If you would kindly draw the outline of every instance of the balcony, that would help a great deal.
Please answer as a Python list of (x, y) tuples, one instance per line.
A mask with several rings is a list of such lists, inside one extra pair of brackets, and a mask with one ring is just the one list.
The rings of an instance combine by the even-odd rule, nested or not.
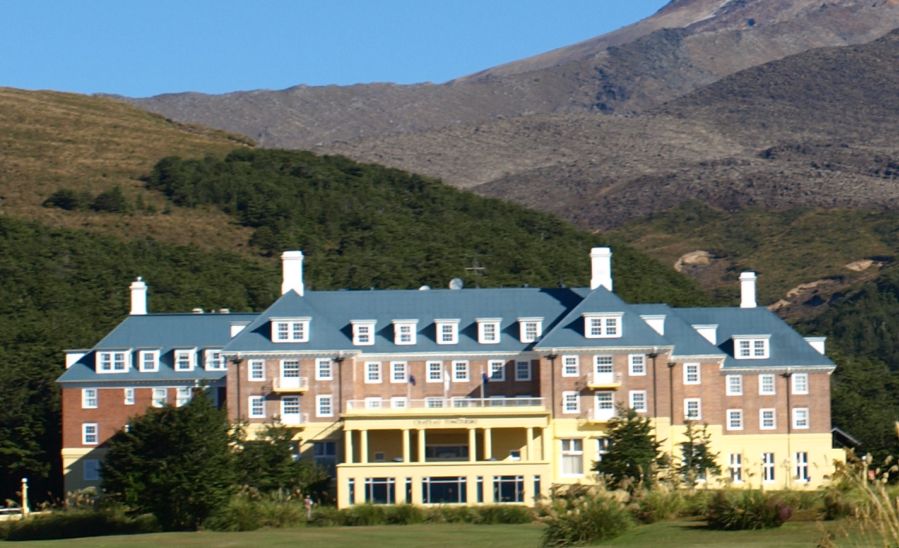
[(281, 424), (285, 426), (289, 426), (294, 427), (305, 425), (308, 421), (308, 413), (291, 413), (289, 414), (284, 414), (280, 415), (279, 419)]
[(308, 377), (276, 377), (274, 380), (272, 390), (276, 393), (291, 393), (306, 392), (308, 389)]
[(362, 414), (436, 414), (440, 415), (469, 414), (509, 414), (541, 412), (545, 411), (544, 399), (537, 397), (504, 397), (482, 398), (436, 398), (408, 399), (404, 398), (384, 399), (371, 398), (362, 400), (347, 400), (346, 405), (346, 412), (353, 415)]
[(588, 373), (587, 382), (588, 387), (592, 389), (618, 389), (622, 384), (623, 375), (621, 373), (607, 372), (593, 372)]
[(606, 409), (606, 408), (599, 409), (595, 408), (590, 408), (587, 413), (586, 422), (591, 423), (607, 423), (613, 418), (617, 416), (615, 408)]

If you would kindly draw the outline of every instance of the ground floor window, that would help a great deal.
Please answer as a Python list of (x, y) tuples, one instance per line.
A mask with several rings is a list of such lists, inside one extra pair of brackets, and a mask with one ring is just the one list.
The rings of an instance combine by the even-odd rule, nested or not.
[(535, 475), (533, 479), (534, 497), (538, 499), (541, 497), (541, 478), (539, 475)]
[(519, 502), (524, 502), (524, 480), (523, 476), (494, 476), (494, 502), (498, 503)]
[(737, 483), (742, 482), (742, 454), (738, 453), (731, 453), (729, 457), (730, 478), (732, 482)]
[(603, 456), (609, 452), (610, 444), (609, 438), (605, 437), (595, 438), (596, 446), (596, 457), (597, 462), (602, 462)]
[(583, 475), (583, 439), (561, 439), (561, 464), (562, 468), (561, 473), (567, 476), (578, 476)]
[(355, 480), (352, 478), (348, 478), (348, 497), (350, 505), (355, 503)]
[(810, 479), (809, 473), (808, 454), (807, 452), (795, 452), (795, 476), (797, 480), (804, 481), (809, 481)]
[(762, 453), (763, 473), (763, 481), (767, 482), (771, 482), (775, 481), (775, 468), (774, 453), (768, 452)]
[(484, 503), (484, 480), (483, 476), (478, 476), (476, 479), (476, 495), (478, 503)]
[(319, 467), (327, 471), (332, 477), (336, 475), (336, 442), (332, 441), (320, 441), (313, 443), (313, 455), (315, 464)]
[(467, 481), (466, 477), (424, 477), (422, 483), (422, 501), (426, 504), (449, 503), (467, 503)]
[(396, 503), (395, 478), (365, 478), (365, 502), (372, 504), (392, 504)]
[(405, 478), (405, 502), (408, 504), (412, 502), (413, 481), (412, 478)]

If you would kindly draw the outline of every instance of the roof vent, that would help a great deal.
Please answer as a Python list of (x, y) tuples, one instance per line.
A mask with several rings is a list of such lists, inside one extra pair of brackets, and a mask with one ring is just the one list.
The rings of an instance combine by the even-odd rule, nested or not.
[(431, 289), (432, 288), (428, 285), (421, 285), (418, 290), (421, 291), (427, 291)]
[(448, 287), (452, 290), (460, 290), (464, 287), (464, 283), (462, 279), (460, 278), (454, 278), (450, 280)]
[(204, 312), (205, 311), (201, 308), (197, 307), (198, 308), (193, 308), (192, 311), (193, 314), (203, 314)]
[(228, 308), (220, 308), (218, 312), (221, 314), (230, 314), (230, 309)]

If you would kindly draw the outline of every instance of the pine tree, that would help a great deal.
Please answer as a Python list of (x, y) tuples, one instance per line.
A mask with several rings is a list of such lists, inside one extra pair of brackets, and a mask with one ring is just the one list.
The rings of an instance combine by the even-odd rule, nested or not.
[(638, 485), (649, 487), (654, 483), (656, 471), (667, 466), (668, 462), (667, 456), (660, 452), (661, 442), (656, 440), (650, 420), (639, 415), (634, 409), (619, 407), (618, 415), (610, 421), (608, 430), (609, 452), (603, 456), (602, 460), (596, 463), (594, 470), (605, 476), (611, 485), (628, 485), (632, 488)]
[(309, 463), (298, 460), (292, 431), (286, 427), (276, 424), (267, 426), (257, 439), (249, 441), (241, 441), (236, 456), (237, 476), (239, 484), (264, 492), (284, 491), (317, 495), (326, 490), (330, 479), (325, 471)]
[(687, 421), (684, 435), (688, 439), (680, 444), (682, 452), (681, 462), (678, 471), (687, 485), (693, 489), (699, 479), (707, 479), (709, 475), (719, 475), (722, 471), (717, 463), (718, 453), (711, 452), (711, 436), (707, 424), (703, 424), (702, 429), (697, 429), (694, 421)]

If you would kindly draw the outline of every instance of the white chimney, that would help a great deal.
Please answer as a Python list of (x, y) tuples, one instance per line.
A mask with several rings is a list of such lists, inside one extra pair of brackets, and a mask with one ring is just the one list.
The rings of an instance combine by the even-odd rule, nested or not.
[(281, 255), (282, 263), (282, 288), (281, 286), (282, 295), (292, 290), (296, 291), (302, 297), (304, 293), (303, 272), (303, 253), (300, 251), (286, 251)]
[(147, 315), (147, 298), (146, 300), (147, 287), (146, 283), (142, 280), (142, 277), (137, 277), (135, 281), (130, 285), (131, 299), (131, 304), (130, 315)]
[(592, 248), (590, 255), (592, 268), (592, 274), (590, 286), (591, 290), (595, 289), (602, 286), (612, 292), (611, 253), (611, 248), (603, 247), (601, 248)]
[(754, 308), (757, 306), (756, 299), (756, 274), (753, 272), (742, 272), (739, 277), (741, 284), (741, 308)]

